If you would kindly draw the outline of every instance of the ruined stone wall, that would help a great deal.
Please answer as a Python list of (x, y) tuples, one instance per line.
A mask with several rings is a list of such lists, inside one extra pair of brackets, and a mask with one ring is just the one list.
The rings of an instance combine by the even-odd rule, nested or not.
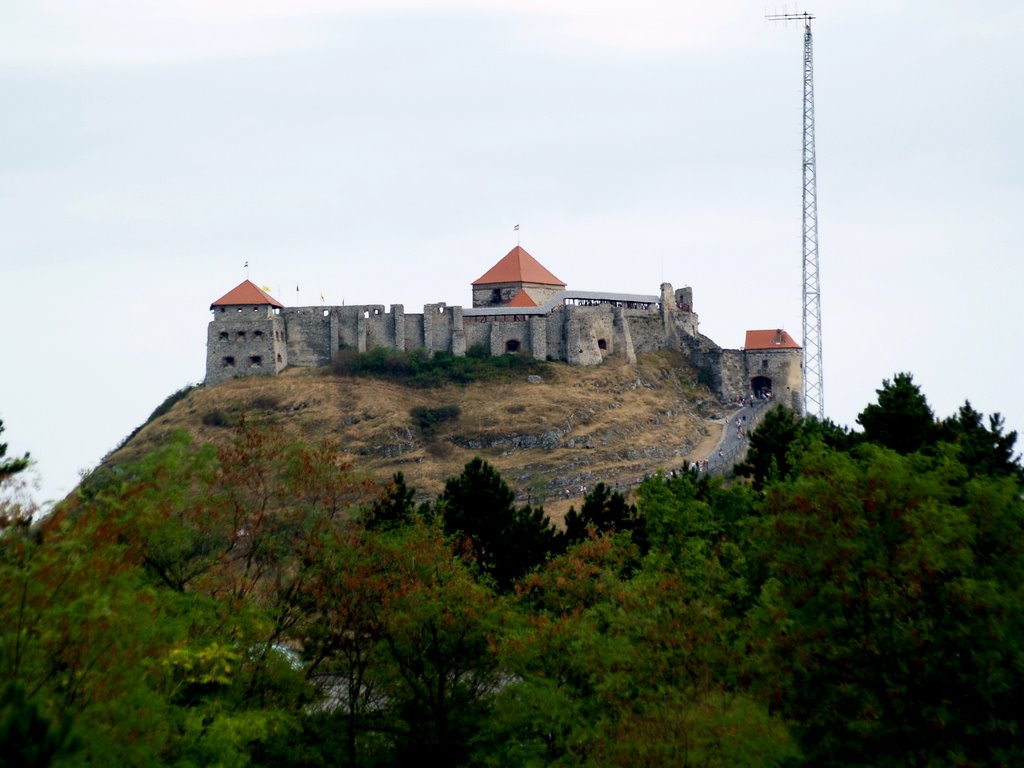
[(745, 354), (739, 350), (722, 350), (720, 365), (721, 371), (721, 389), (720, 393), (722, 397), (730, 400), (736, 397), (750, 397), (753, 393), (749, 379), (747, 368), (747, 362)]
[(556, 306), (546, 318), (546, 336), (547, 360), (567, 360), (566, 335), (565, 328), (567, 317), (566, 308), (562, 306)]
[(662, 305), (640, 310), (608, 302), (556, 305), (547, 315), (521, 314), (464, 317), (463, 308), (442, 303), (425, 305), (423, 314), (405, 314), (403, 305), (392, 305), (389, 312), (381, 305), (288, 308), (276, 311), (267, 306), (218, 308), (208, 329), (206, 382), (213, 384), (239, 376), (276, 373), (287, 365), (318, 366), (329, 364), (342, 346), (362, 352), (376, 348), (407, 350), (424, 348), (431, 354), (444, 351), (461, 357), (470, 346), (480, 345), (496, 356), (513, 349), (538, 359), (560, 360), (577, 365), (597, 365), (610, 355), (618, 355), (634, 363), (638, 354), (669, 349), (681, 351), (701, 373), (701, 379), (723, 398), (752, 394), (754, 377), (763, 376), (770, 381), (776, 399), (800, 411), (802, 392), (802, 350), (724, 350), (697, 331), (698, 319), (692, 308), (692, 288), (674, 291), (669, 283), (661, 285)]
[(289, 364), (298, 366), (309, 367), (327, 365), (332, 361), (331, 324), (331, 310), (315, 307), (284, 308), (281, 313), (285, 326)]
[(490, 323), (486, 322), (484, 318), (470, 317), (464, 317), (463, 324), (465, 338), (465, 342), (467, 350), (474, 346), (481, 346), (486, 349), (490, 349)]
[(660, 313), (647, 312), (636, 310), (626, 310), (623, 314), (629, 325), (634, 349), (636, 353), (641, 353), (664, 350), (670, 345)]
[(510, 351), (528, 353), (532, 348), (532, 340), (530, 319), (525, 316), (513, 315), (493, 318), (491, 322), (484, 324), (491, 326), (487, 344), (492, 356), (498, 356)]
[(395, 342), (393, 317), (386, 313), (383, 305), (371, 305), (364, 308), (364, 317), (366, 329), (366, 344), (367, 350), (380, 347), (391, 349), (398, 347)]
[[(598, 365), (603, 359), (598, 342), (599, 337), (597, 333), (604, 330), (601, 324), (597, 322), (598, 316), (594, 311), (602, 307), (584, 307), (569, 305), (564, 307), (566, 315), (565, 326), (566, 362), (577, 365)], [(608, 323), (607, 335), (611, 336), (611, 327)]]

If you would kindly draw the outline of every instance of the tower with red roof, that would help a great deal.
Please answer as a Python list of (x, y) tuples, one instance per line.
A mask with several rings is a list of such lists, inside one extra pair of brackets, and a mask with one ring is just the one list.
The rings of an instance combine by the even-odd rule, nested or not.
[(529, 307), (543, 305), (556, 294), (565, 289), (566, 284), (550, 272), (522, 247), (517, 245), (482, 276), (472, 283), (473, 308), (510, 306), (515, 307)]
[(262, 289), (247, 279), (209, 306), (214, 316), (208, 327), (207, 362), (206, 383), (215, 384), (241, 376), (279, 373), (287, 364), (286, 328), (280, 313), (284, 306)]

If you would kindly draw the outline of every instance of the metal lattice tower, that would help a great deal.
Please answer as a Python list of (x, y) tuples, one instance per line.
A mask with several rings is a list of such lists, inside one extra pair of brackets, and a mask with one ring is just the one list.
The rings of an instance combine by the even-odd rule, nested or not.
[(802, 290), (803, 315), (802, 326), (804, 357), (803, 386), (803, 400), (804, 414), (824, 419), (823, 379), (818, 240), (815, 135), (813, 72), (813, 53), (811, 21), (814, 17), (807, 13), (769, 15), (767, 19), (777, 21), (802, 20), (804, 24), (803, 89), (803, 180), (802, 203), (802, 249), (803, 253)]

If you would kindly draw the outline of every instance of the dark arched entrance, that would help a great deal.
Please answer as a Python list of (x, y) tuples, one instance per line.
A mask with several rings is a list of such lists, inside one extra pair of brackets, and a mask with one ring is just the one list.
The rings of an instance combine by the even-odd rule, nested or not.
[(520, 351), (520, 341), (515, 339), (506, 341), (505, 348), (506, 353), (514, 353)]
[(755, 397), (764, 397), (772, 388), (772, 383), (770, 378), (765, 376), (757, 376), (752, 378), (751, 383), (752, 391)]

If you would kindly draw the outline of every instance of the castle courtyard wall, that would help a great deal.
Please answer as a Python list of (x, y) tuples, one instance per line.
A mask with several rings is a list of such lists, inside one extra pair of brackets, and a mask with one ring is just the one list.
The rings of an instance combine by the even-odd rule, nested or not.
[(284, 321), (289, 361), (292, 366), (311, 367), (326, 365), (332, 361), (331, 328), (330, 310), (314, 307), (283, 308), (280, 315)]

